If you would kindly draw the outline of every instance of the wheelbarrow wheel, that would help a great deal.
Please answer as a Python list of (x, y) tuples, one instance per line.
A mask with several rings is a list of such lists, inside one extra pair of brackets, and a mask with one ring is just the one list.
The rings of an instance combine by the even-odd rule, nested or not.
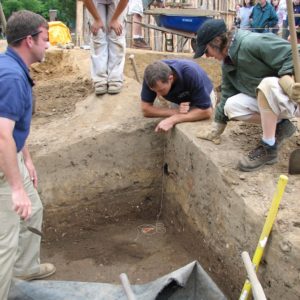
[(196, 52), (197, 44), (196, 40), (197, 39), (193, 38), (191, 40), (191, 46), (194, 52)]

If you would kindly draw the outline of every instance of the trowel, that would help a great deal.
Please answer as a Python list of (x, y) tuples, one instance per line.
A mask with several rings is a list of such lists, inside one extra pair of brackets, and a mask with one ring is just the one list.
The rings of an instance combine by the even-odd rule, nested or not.
[(33, 233), (40, 236), (41, 237), (43, 237), (43, 233), (39, 230), (33, 227), (29, 226), (27, 226), (27, 230), (28, 230)]
[(291, 174), (300, 174), (300, 149), (297, 149), (293, 151), (292, 152), (290, 155), (289, 162), (289, 166), (288, 173)]
[[(295, 25), (295, 21), (293, 9), (293, 4), (292, 0), (287, 0), (286, 3), (287, 3), (288, 17), (289, 26), (290, 34), (290, 38), (292, 50), (293, 64), (294, 66), (295, 80), (298, 84), (300, 81), (300, 67), (299, 56), (298, 52), (297, 39)], [(290, 155), (289, 162), (289, 166), (288, 170), (289, 174), (300, 174), (300, 149), (295, 149)]]

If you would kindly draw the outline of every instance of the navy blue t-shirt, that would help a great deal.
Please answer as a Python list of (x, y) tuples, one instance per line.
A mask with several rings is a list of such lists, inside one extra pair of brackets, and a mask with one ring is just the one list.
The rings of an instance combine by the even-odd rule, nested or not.
[[(179, 104), (183, 102), (190, 102), (191, 107), (196, 107), (202, 109), (206, 109), (212, 106), (210, 95), (211, 91), (212, 93), (213, 86), (210, 80), (204, 70), (196, 63), (192, 61), (188, 60), (161, 60), (169, 66), (170, 66), (176, 77), (171, 89), (168, 94), (163, 97), (169, 101), (174, 103)], [(148, 103), (153, 103), (156, 97), (156, 93), (149, 88), (144, 80), (142, 89), (141, 94), (141, 100)]]
[(15, 124), (13, 132), (13, 137), (17, 148), (17, 152), (21, 151), (24, 146), (30, 131), (30, 126), (32, 114), (32, 90), (33, 82), (30, 77), (28, 68), (21, 58), (12, 48), (8, 47), (6, 52), (4, 54), (0, 54), (0, 117), (6, 118), (15, 121)]

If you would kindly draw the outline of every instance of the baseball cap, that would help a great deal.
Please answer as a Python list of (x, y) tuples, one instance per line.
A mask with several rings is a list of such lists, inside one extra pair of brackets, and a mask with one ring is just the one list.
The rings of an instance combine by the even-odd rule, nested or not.
[(197, 44), (196, 51), (194, 57), (195, 58), (201, 57), (204, 53), (208, 43), (216, 37), (223, 33), (227, 31), (226, 25), (223, 19), (211, 19), (204, 22), (197, 32)]

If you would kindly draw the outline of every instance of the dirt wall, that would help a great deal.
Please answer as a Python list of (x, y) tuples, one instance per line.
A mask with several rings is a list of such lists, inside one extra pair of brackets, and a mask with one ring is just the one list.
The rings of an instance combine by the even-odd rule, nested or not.
[[(180, 124), (168, 138), (165, 163), (168, 163), (168, 171), (165, 175), (165, 191), (166, 199), (164, 215), (174, 225), (174, 229), (180, 236), (186, 236), (186, 245), (191, 249), (198, 249), (198, 260), (204, 265), (206, 270), (210, 270), (212, 276), (217, 282), (232, 299), (237, 299), (246, 276), (243, 264), (240, 256), (242, 251), (248, 251), (252, 256), (256, 247), (272, 200), (275, 193), (277, 181), (282, 171), (279, 166), (266, 168), (258, 172), (250, 173), (241, 173), (234, 169), (241, 154), (238, 150), (243, 138), (238, 142), (225, 143), (220, 146), (213, 145), (195, 138), (195, 132), (203, 127), (190, 124)], [(295, 223), (299, 215), (297, 200), (300, 191), (298, 183), (300, 178), (291, 176), (287, 190), (283, 197), (279, 213), (271, 236), (268, 242), (259, 271), (259, 277), (269, 299), (299, 299), (300, 295), (299, 282), (299, 240), (297, 236), (299, 229)], [(238, 130), (238, 124), (232, 124), (225, 135), (224, 139)], [(287, 210), (289, 210), (289, 216), (287, 220)], [(192, 248), (189, 243), (196, 244)]]

